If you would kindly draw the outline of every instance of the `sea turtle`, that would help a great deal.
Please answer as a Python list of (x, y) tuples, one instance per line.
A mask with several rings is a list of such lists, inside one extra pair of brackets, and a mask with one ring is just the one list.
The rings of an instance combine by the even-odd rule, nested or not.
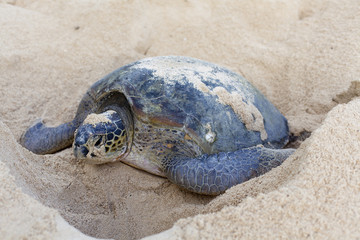
[(22, 136), (20, 141), (23, 146), (37, 154), (53, 153), (72, 145), (75, 157), (83, 160), (87, 163), (100, 164), (119, 160), (128, 164), (160, 176), (166, 177), (172, 182), (183, 188), (197, 193), (213, 195), (220, 194), (232, 186), (243, 182), (253, 177), (258, 176), (279, 165), (295, 151), (291, 149), (281, 149), (289, 141), (289, 131), (286, 119), (260, 92), (241, 76), (220, 66), (193, 58), (174, 56), (163, 56), (144, 59), (122, 67), (93, 84), (83, 97), (80, 103), (74, 120), (56, 127), (47, 127), (40, 121), (28, 129)]

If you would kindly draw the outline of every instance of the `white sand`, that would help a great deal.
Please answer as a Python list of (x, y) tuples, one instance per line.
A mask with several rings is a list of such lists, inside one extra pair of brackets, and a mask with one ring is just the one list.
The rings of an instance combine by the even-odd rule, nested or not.
[[(335, 239), (360, 238), (360, 104), (360, 56), (360, 1), (284, 1), (280, 0), (206, 1), (127, 1), (118, 1), (2, 0), (0, 4), (0, 141), (0, 176), (1, 180), (0, 201), (0, 235), (4, 239), (87, 239), (84, 234), (99, 238), (134, 239), (169, 230), (154, 237), (192, 239), (196, 238), (292, 239), (296, 238)], [(38, 156), (22, 148), (16, 141), (27, 127), (38, 118), (44, 118), (48, 124), (55, 125), (72, 119), (82, 95), (93, 82), (120, 66), (145, 57), (158, 55), (184, 55), (198, 58), (225, 66), (243, 75), (266, 95), (288, 119), (291, 131), (296, 134), (304, 130), (314, 132), (284, 164), (265, 175), (234, 187), (216, 198), (202, 196), (182, 191), (166, 180), (120, 163), (93, 166), (76, 163), (70, 148), (54, 155)]]

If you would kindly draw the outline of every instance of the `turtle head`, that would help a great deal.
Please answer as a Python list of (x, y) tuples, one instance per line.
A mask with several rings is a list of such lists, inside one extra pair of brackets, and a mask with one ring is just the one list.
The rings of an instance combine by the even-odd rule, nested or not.
[(73, 146), (74, 154), (77, 159), (83, 159), (85, 163), (98, 164), (117, 161), (126, 157), (130, 150), (130, 140), (129, 135), (132, 134), (128, 132), (124, 122), (118, 113), (112, 110), (111, 110), (98, 114), (90, 114), (84, 121), (76, 131)]

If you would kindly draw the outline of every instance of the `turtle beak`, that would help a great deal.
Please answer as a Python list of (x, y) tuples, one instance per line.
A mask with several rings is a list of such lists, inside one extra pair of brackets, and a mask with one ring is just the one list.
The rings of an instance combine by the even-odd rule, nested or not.
[(76, 144), (74, 144), (73, 147), (74, 156), (78, 159), (81, 159), (86, 158), (86, 157), (89, 152), (89, 150), (84, 146), (80, 146)]

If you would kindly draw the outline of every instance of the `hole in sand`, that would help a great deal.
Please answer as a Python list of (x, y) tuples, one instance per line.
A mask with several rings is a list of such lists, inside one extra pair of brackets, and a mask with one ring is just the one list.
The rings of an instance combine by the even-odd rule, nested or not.
[[(241, 191), (229, 191), (226, 196), (221, 196), (213, 201), (214, 197), (204, 196), (181, 190), (166, 179), (136, 169), (119, 162), (101, 165), (87, 165), (76, 161), (70, 148), (58, 153), (44, 156), (35, 155), (25, 151), (16, 158), (16, 162), (9, 163), (12, 172), (21, 186), (24, 192), (28, 193), (45, 205), (58, 210), (65, 220), (85, 234), (99, 238), (128, 239), (137, 239), (169, 229), (178, 219), (196, 215), (202, 213), (218, 211), (224, 206), (235, 205), (243, 198), (274, 189), (279, 183), (270, 184), (265, 186), (260, 184), (244, 184)], [(280, 178), (275, 181), (286, 181), (286, 177)], [(235, 197), (229, 197), (232, 193)]]
[(169, 229), (178, 219), (196, 215), (202, 213), (218, 211), (225, 206), (238, 204), (243, 198), (272, 190), (285, 181), (288, 174), (286, 170), (282, 173), (286, 177), (272, 178), (276, 182), (266, 185), (260, 184), (243, 184), (240, 191), (234, 190), (227, 192), (226, 196), (220, 196), (213, 201), (214, 197), (204, 196), (181, 190), (164, 178), (153, 175), (126, 165), (120, 162), (101, 165), (89, 165), (76, 161), (72, 153), (72, 149), (67, 149), (58, 153), (42, 156), (23, 151), (8, 164), (19, 185), (27, 193), (45, 205), (58, 210), (65, 220), (85, 234), (99, 238), (128, 239), (137, 239)]
[(201, 210), (213, 197), (202, 196), (181, 190), (164, 178), (153, 175), (126, 165), (121, 162), (101, 165), (88, 165), (76, 162), (70, 148), (54, 155), (39, 156), (28, 153), (26, 158), (20, 158), (22, 162), (16, 163), (17, 167), (11, 167), (12, 173), (21, 184), (23, 191), (29, 194), (46, 206), (57, 209), (65, 220), (85, 234), (99, 238), (128, 239), (137, 239), (169, 229), (178, 219), (198, 214)]

